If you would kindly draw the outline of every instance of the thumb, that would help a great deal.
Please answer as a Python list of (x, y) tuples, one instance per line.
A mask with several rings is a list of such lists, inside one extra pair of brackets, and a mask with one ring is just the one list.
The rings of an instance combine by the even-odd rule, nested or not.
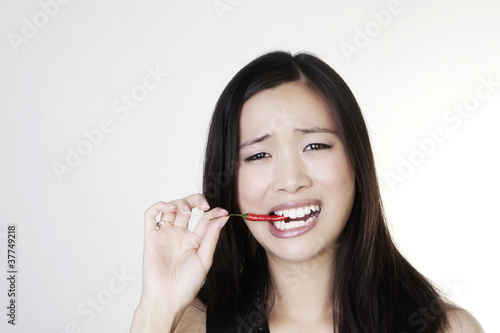
[(213, 262), (213, 258), (215, 250), (221, 230), (228, 220), (229, 216), (222, 219), (215, 221), (208, 226), (200, 246), (197, 253), (203, 264), (207, 273), (210, 268)]

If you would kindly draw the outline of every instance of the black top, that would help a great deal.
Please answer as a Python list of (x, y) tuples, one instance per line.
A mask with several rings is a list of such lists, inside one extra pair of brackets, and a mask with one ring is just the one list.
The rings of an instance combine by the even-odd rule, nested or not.
[(257, 292), (257, 296), (246, 311), (240, 311), (240, 315), (236, 309), (228, 310), (223, 312), (215, 313), (209, 309), (207, 309), (206, 325), (206, 333), (270, 333), (265, 312), (265, 302), (261, 302), (260, 297), (260, 292)]
[(267, 321), (266, 319), (262, 320), (260, 313), (251, 313), (244, 318), (240, 316), (236, 316), (234, 312), (229, 312), (214, 314), (207, 311), (206, 324), (206, 333), (270, 333)]

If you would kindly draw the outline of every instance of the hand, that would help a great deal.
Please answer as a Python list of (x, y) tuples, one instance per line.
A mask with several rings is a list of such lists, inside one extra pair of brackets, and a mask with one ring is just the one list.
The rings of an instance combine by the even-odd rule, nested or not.
[[(145, 211), (143, 273), (143, 290), (140, 303), (161, 304), (175, 311), (182, 312), (192, 303), (201, 287), (212, 264), (214, 252), (221, 229), (228, 220), (228, 212), (221, 208), (210, 209), (208, 203), (202, 194), (195, 194), (182, 199), (176, 200), (169, 203), (158, 202)], [(191, 211), (195, 206), (205, 212), (192, 233), (187, 229)], [(168, 221), (157, 228), (156, 219), (161, 212), (160, 221)], [(210, 221), (215, 216), (221, 218)]]

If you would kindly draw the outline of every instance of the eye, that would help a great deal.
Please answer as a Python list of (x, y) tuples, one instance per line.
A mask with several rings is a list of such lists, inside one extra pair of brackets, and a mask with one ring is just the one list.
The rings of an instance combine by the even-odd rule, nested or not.
[(314, 150), (329, 149), (333, 147), (334, 146), (330, 145), (321, 143), (312, 143), (308, 145), (304, 148), (304, 151), (310, 151)]
[(244, 159), (244, 162), (249, 162), (257, 160), (261, 160), (262, 159), (270, 156), (269, 154), (264, 152), (260, 152), (260, 153), (255, 154)]

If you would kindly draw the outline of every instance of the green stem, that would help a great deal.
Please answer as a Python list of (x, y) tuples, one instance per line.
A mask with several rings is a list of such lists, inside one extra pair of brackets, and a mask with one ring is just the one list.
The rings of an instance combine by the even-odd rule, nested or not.
[(208, 220), (211, 221), (222, 217), (231, 216), (236, 216), (241, 217), (246, 219), (248, 215), (249, 214), (231, 214), (223, 216), (215, 217)]

